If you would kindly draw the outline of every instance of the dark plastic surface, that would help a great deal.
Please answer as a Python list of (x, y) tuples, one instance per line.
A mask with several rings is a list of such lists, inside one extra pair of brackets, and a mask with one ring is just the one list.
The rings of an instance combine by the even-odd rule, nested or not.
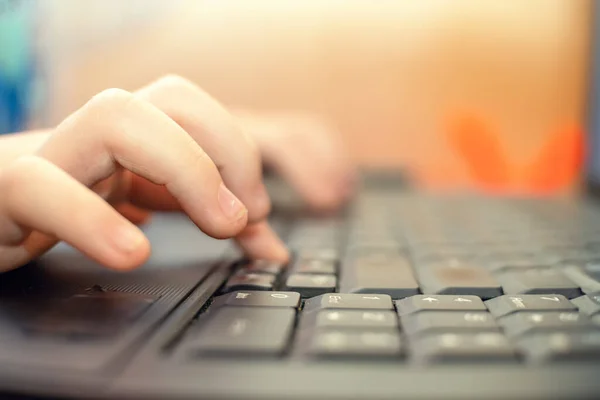
[(7, 334), (16, 324), (5, 321), (0, 324), (0, 391), (70, 398), (113, 399), (430, 399), (525, 399), (597, 398), (600, 394), (600, 365), (591, 363), (538, 366), (510, 364), (492, 365), (451, 365), (432, 367), (409, 365), (403, 362), (319, 362), (303, 357), (293, 357), (289, 360), (190, 358), (178, 345), (180, 333), (228, 276), (228, 265), (215, 262), (228, 252), (228, 243), (207, 240), (185, 217), (157, 216), (148, 232), (154, 247), (153, 258), (146, 267), (131, 275), (117, 274), (100, 269), (67, 249), (58, 249), (38, 265), (9, 277), (1, 275), (2, 300), (30, 298), (63, 297), (102, 289), (156, 299), (138, 318), (132, 328), (113, 341), (87, 342), (61, 344), (19, 339)]

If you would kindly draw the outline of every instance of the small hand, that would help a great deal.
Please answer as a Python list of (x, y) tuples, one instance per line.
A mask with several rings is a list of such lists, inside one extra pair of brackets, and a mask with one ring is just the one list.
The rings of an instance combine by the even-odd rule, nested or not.
[(215, 238), (235, 237), (242, 248), (251, 257), (286, 260), (289, 254), (265, 220), (270, 208), (270, 202), (262, 181), (260, 154), (252, 139), (241, 129), (237, 121), (211, 97), (185, 79), (168, 76), (134, 93), (113, 89), (100, 93), (56, 127), (41, 148), (34, 154), (17, 159), (1, 171), (0, 182), (0, 271), (15, 268), (40, 255), (61, 239), (107, 267), (124, 270), (139, 266), (149, 256), (150, 245), (141, 231), (111, 206), (127, 203), (137, 207), (158, 210), (182, 209), (201, 230)]

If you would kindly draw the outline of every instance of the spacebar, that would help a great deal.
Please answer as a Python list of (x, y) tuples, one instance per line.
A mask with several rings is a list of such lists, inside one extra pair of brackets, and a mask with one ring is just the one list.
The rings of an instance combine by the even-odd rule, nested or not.
[(374, 261), (360, 258), (347, 262), (342, 266), (341, 271), (340, 292), (345, 293), (369, 293), (386, 294), (390, 296), (394, 299), (399, 299), (420, 293), (418, 284), (414, 276), (412, 269), (408, 260), (401, 256), (388, 258), (384, 261)]

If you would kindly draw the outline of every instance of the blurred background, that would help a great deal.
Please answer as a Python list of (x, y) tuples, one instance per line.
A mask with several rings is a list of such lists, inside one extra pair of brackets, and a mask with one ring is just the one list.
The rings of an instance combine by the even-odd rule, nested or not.
[[(353, 157), (360, 163), (375, 166), (404, 166), (427, 185), (456, 187), (481, 184), (508, 189), (568, 190), (578, 179), (587, 100), (587, 79), (590, 60), (591, 0), (429, 0), (410, 1), (366, 0), (204, 0), (54, 1), (0, 0), (0, 33), (17, 17), (32, 20), (33, 31), (21, 30), (19, 38), (35, 37), (35, 48), (21, 55), (23, 60), (33, 56), (35, 68), (27, 122), (30, 127), (54, 125), (96, 93), (111, 86), (133, 90), (162, 75), (173, 72), (193, 80), (226, 105), (266, 111), (298, 110), (315, 112), (331, 120), (343, 134)], [(17, 27), (12, 26), (12, 40), (0, 42), (0, 53), (14, 52)]]

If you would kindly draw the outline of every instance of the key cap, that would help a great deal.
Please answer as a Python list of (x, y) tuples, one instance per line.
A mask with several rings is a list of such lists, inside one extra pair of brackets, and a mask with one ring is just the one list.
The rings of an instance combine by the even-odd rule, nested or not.
[(500, 281), (506, 294), (559, 294), (569, 298), (573, 298), (583, 295), (578, 286), (570, 280), (560, 271), (556, 269), (532, 269), (524, 271), (515, 271), (505, 272), (497, 276)]
[(376, 264), (383, 264), (394, 260), (402, 256), (399, 246), (395, 245), (391, 246), (379, 245), (381, 246), (373, 245), (350, 245), (347, 250), (347, 258), (352, 259), (359, 259)]
[(587, 262), (583, 265), (583, 269), (589, 276), (597, 281), (600, 281), (600, 259), (595, 259), (588, 262)]
[(600, 332), (595, 331), (570, 333), (562, 332), (536, 334), (525, 336), (517, 342), (517, 347), (527, 360), (534, 363), (543, 363), (561, 361), (591, 361), (598, 362), (600, 359)]
[(293, 327), (295, 316), (295, 309), (289, 308), (228, 307), (219, 308), (194, 335), (185, 345), (189, 352), (216, 355), (258, 355), (273, 356), (281, 354), (286, 348)]
[(275, 276), (270, 274), (248, 273), (239, 273), (230, 278), (226, 283), (224, 289), (225, 292), (236, 290), (271, 290), (275, 281)]
[(525, 253), (521, 254), (499, 254), (486, 256), (487, 264), (492, 271), (516, 270), (523, 269), (532, 269), (541, 268), (545, 269), (551, 267), (557, 263), (558, 259), (550, 255), (547, 256), (543, 255), (536, 255), (529, 253)]
[(402, 316), (401, 321), (402, 328), (408, 335), (444, 331), (453, 332), (476, 331), (498, 331), (499, 327), (493, 317), (488, 312), (478, 311), (469, 312), (447, 311), (430, 311), (426, 312), (414, 313)]
[(419, 293), (419, 285), (415, 279), (412, 269), (407, 259), (400, 256), (388, 257), (380, 261), (377, 259), (378, 255), (370, 256), (363, 256), (344, 263), (341, 273), (340, 291), (346, 293), (380, 293), (389, 295), (395, 299), (411, 296)]
[(297, 260), (294, 264), (292, 268), (293, 273), (302, 274), (319, 274), (334, 275), (336, 272), (336, 264), (335, 260), (327, 259), (319, 259), (313, 258), (311, 259), (303, 258)]
[(495, 279), (487, 270), (472, 263), (462, 261), (453, 257), (444, 262), (426, 264), (418, 270), (418, 275), (422, 292), (426, 294), (469, 295), (475, 295), (485, 300), (502, 295), (502, 290), (499, 283)]
[(299, 292), (301, 296), (305, 298), (317, 296), (326, 293), (334, 291), (336, 287), (337, 280), (335, 276), (331, 275), (313, 275), (291, 274), (286, 281), (286, 286), (287, 290)]
[(464, 361), (476, 362), (511, 361), (515, 361), (515, 354), (514, 350), (506, 338), (501, 333), (489, 332), (482, 332), (478, 333), (452, 333), (434, 334), (422, 336), (418, 336), (411, 341), (413, 352), (412, 352), (414, 360), (418, 363), (448, 363)]
[(335, 261), (339, 258), (339, 252), (334, 248), (324, 248), (323, 247), (319, 248), (301, 249), (296, 252), (298, 259), (315, 259)]
[(307, 312), (313, 311), (319, 309), (369, 309), (392, 310), (393, 306), (392, 301), (390, 296), (383, 294), (357, 294), (335, 293), (331, 293), (308, 299), (305, 302), (303, 310)]
[(582, 296), (572, 300), (571, 302), (578, 308), (580, 312), (588, 316), (596, 315), (596, 314), (600, 313), (600, 294), (595, 294), (589, 295)]
[(305, 314), (305, 318), (309, 322), (302, 325), (305, 327), (310, 326), (318, 329), (323, 328), (362, 328), (366, 329), (383, 328), (398, 328), (398, 319), (396, 314), (390, 310), (323, 310), (316, 313), (309, 313)]
[(314, 356), (326, 358), (349, 357), (366, 357), (397, 358), (401, 356), (402, 351), (400, 334), (396, 331), (392, 330), (364, 330), (358, 331), (336, 330), (327, 330), (325, 331), (316, 331), (309, 346), (309, 354)]
[(487, 310), (481, 299), (475, 296), (463, 296), (441, 295), (419, 295), (395, 301), (396, 307), (400, 316), (424, 310), (447, 311), (478, 311)]
[(593, 326), (587, 317), (577, 312), (520, 312), (511, 314), (499, 320), (499, 322), (508, 336), (513, 337), (547, 331), (573, 331), (590, 330)]
[(579, 286), (584, 293), (588, 294), (596, 292), (600, 292), (600, 282), (593, 277), (589, 274), (578, 264), (568, 264), (561, 266), (561, 271), (573, 282), (578, 286)]
[(572, 304), (562, 295), (505, 295), (486, 301), (485, 304), (491, 313), (496, 319), (512, 313), (522, 311), (573, 311), (577, 308)]
[(263, 307), (283, 307), (298, 308), (300, 304), (300, 294), (295, 292), (276, 292), (254, 291), (237, 291), (217, 297), (214, 301), (214, 306), (226, 305), (227, 306), (240, 306)]
[(268, 260), (255, 260), (243, 265), (241, 270), (245, 273), (264, 273), (276, 275), (280, 274), (285, 268), (284, 264)]

